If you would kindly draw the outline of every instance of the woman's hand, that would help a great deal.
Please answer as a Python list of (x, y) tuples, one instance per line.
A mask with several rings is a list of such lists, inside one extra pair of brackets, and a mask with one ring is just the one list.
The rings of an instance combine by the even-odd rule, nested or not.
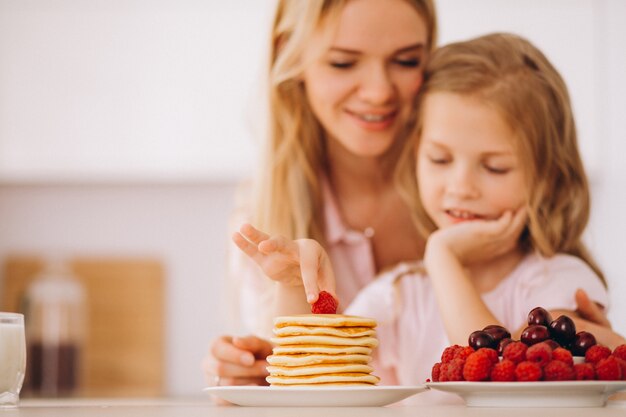
[(206, 381), (209, 386), (224, 385), (267, 385), (265, 378), (268, 374), (266, 368), (267, 364), (266, 359), (272, 352), (272, 346), (269, 341), (253, 336), (240, 337), (222, 336), (211, 342), (208, 353), (203, 361), (202, 366)]
[(323, 290), (335, 295), (335, 280), (330, 261), (325, 251), (317, 241), (309, 239), (290, 240), (281, 236), (271, 236), (259, 230), (248, 224), (244, 224), (239, 231), (233, 235), (233, 242), (256, 263), (260, 266), (263, 271), (270, 279), (289, 286), (304, 286), (308, 302), (312, 303), (317, 300), (319, 292)]
[(591, 333), (595, 336), (598, 343), (606, 346), (613, 350), (616, 347), (622, 344), (626, 344), (626, 339), (622, 336), (614, 332), (609, 321), (606, 317), (602, 309), (588, 297), (587, 293), (583, 289), (578, 289), (576, 293), (577, 311), (578, 317), (572, 317), (576, 325), (577, 331), (587, 331)]

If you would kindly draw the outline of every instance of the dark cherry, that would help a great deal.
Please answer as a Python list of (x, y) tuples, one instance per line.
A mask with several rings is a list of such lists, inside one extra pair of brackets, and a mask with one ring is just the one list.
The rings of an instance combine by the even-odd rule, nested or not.
[(484, 331), (478, 330), (471, 333), (468, 339), (468, 344), (476, 350), (483, 347), (490, 348), (494, 348), (495, 342), (492, 336)]
[(499, 325), (488, 325), (482, 330), (492, 336), (496, 345), (497, 347), (500, 341), (506, 338), (510, 338), (511, 336), (510, 332), (505, 328)]
[(499, 357), (500, 356), (503, 356), (503, 352), (505, 348), (508, 344), (512, 343), (514, 341), (510, 338), (505, 338), (501, 340), (500, 341), (497, 349)]
[(572, 319), (565, 315), (561, 315), (556, 319), (551, 322), (549, 326), (550, 330), (550, 336), (562, 346), (566, 346), (572, 343), (576, 334), (576, 329), (575, 324)]
[(520, 340), (524, 343), (529, 346), (536, 344), (549, 339), (550, 335), (549, 331), (547, 327), (542, 325), (531, 325), (526, 327), (522, 333)]
[(534, 324), (537, 325), (542, 325), (548, 327), (552, 321), (552, 317), (548, 311), (541, 307), (536, 307), (530, 311), (528, 315), (527, 321), (529, 326)]
[(597, 344), (595, 337), (590, 333), (585, 331), (581, 331), (576, 334), (570, 348), (572, 355), (577, 356), (585, 356), (586, 350), (592, 346)]

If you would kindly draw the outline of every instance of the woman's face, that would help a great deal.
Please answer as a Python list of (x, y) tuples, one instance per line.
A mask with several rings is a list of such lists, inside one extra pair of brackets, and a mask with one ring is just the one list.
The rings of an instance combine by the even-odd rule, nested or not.
[(451, 93), (438, 92), (429, 94), (422, 103), (421, 114), (422, 130), (417, 155), (417, 176), (422, 204), (429, 216), (440, 229), (461, 222), (479, 219), (492, 220), (500, 217), (505, 211), (516, 210), (525, 204), (528, 194), (524, 168), (514, 147), (515, 135), (497, 111), (475, 98)]
[[(427, 56), (427, 29), (424, 19), (406, 0), (349, 0), (339, 16), (338, 26), (322, 28), (311, 41), (304, 53), (304, 60), (313, 59), (305, 70), (302, 77), (308, 99), (314, 113), (326, 130), (330, 140), (336, 141), (355, 156), (376, 157), (385, 153), (393, 143), (399, 131), (406, 123), (411, 112), (414, 98), (421, 84), (424, 61)], [(325, 44), (324, 30), (337, 30), (331, 35), (329, 48)], [(315, 52), (326, 46), (321, 55)]]

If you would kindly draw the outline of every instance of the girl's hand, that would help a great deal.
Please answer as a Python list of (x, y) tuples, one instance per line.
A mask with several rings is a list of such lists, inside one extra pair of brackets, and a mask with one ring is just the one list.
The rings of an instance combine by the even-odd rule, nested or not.
[(526, 219), (526, 212), (523, 207), (513, 212), (508, 210), (495, 220), (478, 220), (468, 221), (435, 231), (428, 239), (425, 260), (428, 256), (429, 246), (431, 250), (435, 247), (443, 245), (451, 251), (463, 266), (464, 264), (487, 260), (514, 249), (518, 242), (519, 237), (525, 225)]
[(244, 224), (239, 231), (233, 235), (233, 242), (256, 263), (260, 266), (263, 271), (270, 279), (289, 286), (304, 286), (308, 302), (312, 303), (317, 300), (319, 292), (323, 290), (335, 296), (335, 280), (330, 261), (326, 252), (316, 240), (307, 239), (290, 240), (281, 236), (270, 236), (248, 224)]

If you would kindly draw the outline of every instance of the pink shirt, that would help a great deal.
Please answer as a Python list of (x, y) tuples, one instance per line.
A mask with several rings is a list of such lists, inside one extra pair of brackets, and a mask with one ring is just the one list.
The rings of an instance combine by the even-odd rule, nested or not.
[[(373, 365), (376, 375), (381, 376), (381, 385), (409, 385), (422, 384), (430, 377), (432, 366), (439, 361), (444, 348), (450, 345), (440, 315), (431, 281), (419, 268), (420, 263), (404, 263), (381, 276), (361, 292), (345, 313), (371, 317), (378, 321), (377, 334), (379, 344)], [(608, 307), (608, 293), (599, 278), (584, 261), (576, 257), (560, 254), (550, 258), (544, 258), (536, 254), (529, 254), (520, 263), (517, 268), (492, 291), (482, 294), (483, 300), (498, 320), (511, 331), (515, 331), (525, 325), (528, 312), (535, 307), (541, 306), (549, 310), (559, 309), (576, 310), (574, 293), (579, 288), (586, 290), (592, 300)], [(419, 394), (410, 400), (415, 403), (427, 402), (435, 396)]]
[[(331, 260), (336, 279), (336, 291), (340, 303), (338, 309), (340, 313), (349, 305), (360, 290), (375, 279), (376, 269), (371, 241), (362, 232), (350, 229), (343, 221), (334, 195), (327, 181), (323, 181), (323, 197), (325, 220), (325, 231), (327, 243), (325, 248)], [(243, 326), (243, 331), (266, 337), (271, 336), (272, 319), (269, 315), (270, 309), (264, 307), (272, 303), (273, 296), (273, 282), (263, 274), (259, 267), (241, 253), (234, 253), (231, 259), (230, 269), (233, 274), (233, 278), (239, 281), (239, 321)]]

